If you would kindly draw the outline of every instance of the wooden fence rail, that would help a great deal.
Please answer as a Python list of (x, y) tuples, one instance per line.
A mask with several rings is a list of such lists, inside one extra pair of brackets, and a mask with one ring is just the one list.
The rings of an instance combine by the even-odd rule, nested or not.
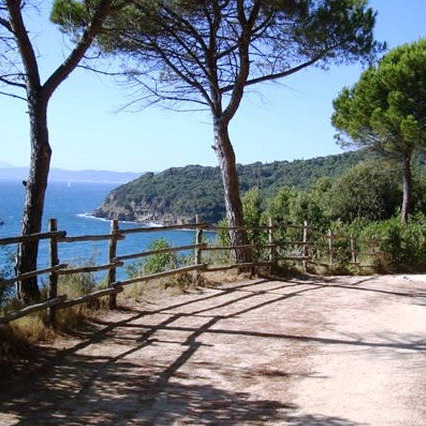
[(48, 274), (48, 273), (64, 271), (65, 269), (68, 265), (66, 264), (61, 264), (55, 266), (38, 270), (32, 271), (27, 272), (11, 278), (9, 279), (4, 280), (0, 280), (0, 285), (8, 285), (18, 281), (23, 281), (27, 279), (32, 278), (38, 275)]
[(0, 239), (0, 246), (19, 243), (37, 240), (51, 239), (52, 237), (56, 237), (65, 238), (66, 236), (66, 232), (64, 231), (61, 231), (57, 232), (52, 232), (40, 233), (23, 236), (6, 238)]
[[(308, 263), (328, 267), (333, 266), (337, 252), (336, 244), (343, 241), (348, 243), (350, 254), (349, 264), (365, 267), (359, 263), (360, 255), (358, 244), (372, 244), (374, 240), (364, 241), (358, 240), (353, 237), (342, 237), (335, 235), (330, 231), (323, 233), (310, 228), (306, 221), (301, 225), (287, 224), (281, 225), (273, 224), (270, 218), (267, 226), (259, 227), (227, 227), (211, 225), (203, 222), (197, 214), (195, 223), (154, 227), (141, 227), (121, 230), (117, 220), (111, 221), (110, 234), (95, 235), (67, 236), (66, 231), (58, 231), (57, 219), (49, 219), (49, 232), (0, 239), (0, 246), (36, 240), (49, 240), (50, 267), (28, 272), (0, 281), (0, 285), (8, 285), (43, 274), (50, 274), (47, 286), (48, 299), (0, 317), (0, 324), (4, 324), (32, 313), (47, 310), (50, 324), (55, 325), (57, 310), (85, 303), (99, 297), (108, 296), (110, 309), (116, 308), (116, 296), (127, 285), (168, 277), (173, 275), (194, 272), (194, 279), (197, 283), (201, 273), (228, 270), (236, 268), (254, 271), (258, 267), (267, 267), (270, 271), (281, 261), (291, 261), (300, 262), (306, 271)], [(121, 255), (117, 255), (118, 242), (125, 239), (127, 234), (167, 231), (173, 230), (195, 230), (195, 244), (178, 246)], [(143, 275), (124, 280), (117, 280), (116, 270), (124, 266), (124, 261), (155, 255), (190, 250), (194, 250), (194, 264), (147, 275)], [(60, 263), (58, 252), (58, 245), (64, 243), (86, 242), (109, 241), (107, 264), (69, 268), (66, 263)], [(92, 272), (107, 271), (107, 287), (73, 299), (68, 300), (66, 295), (58, 295), (58, 280), (60, 276)], [(222, 246), (209, 244), (203, 241), (203, 231), (230, 231), (264, 231), (264, 243)], [(232, 252), (241, 249), (261, 249), (260, 253), (264, 253), (264, 258), (245, 263), (220, 265), (203, 263), (203, 252), (226, 251)], [(300, 233), (299, 239), (278, 241), (275, 233), (287, 229)], [(323, 254), (328, 256), (327, 262), (314, 258), (313, 250), (317, 250), (321, 244), (319, 238), (324, 240)], [(363, 252), (376, 255), (378, 251), (373, 248), (370, 252)]]

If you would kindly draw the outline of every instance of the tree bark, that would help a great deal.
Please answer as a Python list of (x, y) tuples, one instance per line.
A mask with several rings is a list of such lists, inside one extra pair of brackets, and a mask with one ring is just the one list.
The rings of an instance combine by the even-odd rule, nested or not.
[[(28, 179), (25, 184), (26, 188), (26, 194), (23, 217), (21, 225), (21, 234), (23, 236), (40, 232), (42, 227), (42, 217), (44, 206), (44, 202), (50, 165), (51, 153), (49, 142), (47, 122), (47, 102), (40, 90), (36, 93), (28, 97), (28, 101), (30, 124), (31, 160), (31, 165)], [(15, 269), (17, 274), (21, 274), (27, 272), (32, 271), (37, 269), (38, 240), (22, 243), (18, 247), (18, 251)], [(40, 295), (36, 277), (18, 283), (17, 287), (18, 297), (22, 300), (26, 302), (32, 301), (38, 299)]]
[[(7, 22), (7, 27), (15, 39), (25, 73), (25, 86), (27, 93), (27, 101), (30, 124), (31, 160), (29, 179), (26, 183), (26, 195), (21, 230), (23, 236), (40, 232), (41, 228), (45, 194), (50, 166), (51, 150), (49, 143), (47, 120), (47, 110), (48, 102), (54, 91), (70, 74), (74, 70), (89, 48), (94, 38), (101, 30), (106, 17), (111, 13), (117, 12), (120, 8), (125, 6), (127, 2), (122, 2), (121, 6), (112, 8), (113, 0), (100, 0), (92, 17), (86, 26), (74, 48), (66, 59), (60, 64), (42, 86), (41, 82), (36, 53), (24, 22), (22, 12), (24, 2), (13, 0), (5, 0), (5, 9), (9, 14)], [(38, 240), (19, 244), (14, 272), (18, 275), (37, 269)], [(18, 297), (25, 301), (31, 301), (40, 297), (36, 277), (18, 283)]]
[[(219, 119), (214, 119), (214, 144), (213, 148), (217, 156), (223, 184), (227, 220), (230, 227), (243, 227), (244, 223), (242, 205), (240, 195), (238, 174), (236, 168), (236, 161), (235, 154), (229, 136), (228, 125)], [(247, 244), (247, 238), (245, 230), (229, 230), (231, 245), (243, 245)], [(238, 249), (236, 252), (236, 263), (251, 262), (251, 252), (247, 249)]]
[(412, 179), (411, 166), (411, 162), (412, 152), (405, 152), (403, 158), (403, 199), (401, 211), (401, 223), (407, 223), (408, 219), (408, 215), (410, 212), (412, 192)]

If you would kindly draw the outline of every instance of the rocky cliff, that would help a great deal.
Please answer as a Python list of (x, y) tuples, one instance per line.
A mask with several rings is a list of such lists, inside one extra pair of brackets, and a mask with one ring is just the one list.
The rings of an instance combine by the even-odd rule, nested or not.
[(138, 222), (167, 225), (172, 224), (179, 224), (192, 223), (194, 220), (194, 216), (173, 214), (166, 208), (165, 203), (160, 202), (156, 203), (156, 202), (149, 204), (146, 200), (142, 200), (139, 202), (131, 201), (128, 203), (123, 203), (123, 200), (121, 196), (115, 192), (111, 192), (99, 208), (94, 211), (94, 216), (107, 219), (117, 219), (121, 221), (136, 221)]

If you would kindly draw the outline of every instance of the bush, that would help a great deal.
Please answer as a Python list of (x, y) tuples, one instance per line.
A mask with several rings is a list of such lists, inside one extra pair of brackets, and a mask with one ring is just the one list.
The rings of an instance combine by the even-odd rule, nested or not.
[(401, 224), (399, 217), (392, 218), (386, 221), (372, 223), (366, 226), (359, 234), (362, 239), (369, 239), (380, 238), (380, 250), (382, 251), (385, 263), (395, 270), (426, 271), (426, 217), (422, 214), (418, 214), (407, 224)]
[[(130, 278), (134, 278), (141, 275), (146, 275), (158, 273), (177, 268), (184, 261), (172, 252), (161, 253), (155, 254), (126, 266), (126, 271)], [(168, 249), (171, 247), (165, 238), (159, 238), (150, 243), (148, 247), (149, 251)]]
[[(146, 258), (126, 266), (126, 272), (130, 278), (137, 278), (138, 276), (154, 274), (174, 269), (185, 266), (194, 256), (179, 256), (172, 252), (152, 254)], [(186, 288), (192, 280), (191, 280), (187, 274), (181, 274), (181, 275), (171, 276), (167, 281), (166, 287), (171, 284)], [(149, 251), (168, 249), (171, 248), (170, 244), (163, 238), (159, 238), (150, 243), (148, 247)]]
[[(266, 225), (268, 221), (262, 210), (262, 201), (259, 189), (255, 187), (247, 191), (242, 198), (243, 216), (245, 226), (249, 228), (246, 232), (247, 243), (254, 245), (253, 256), (254, 260), (262, 260), (264, 257), (264, 249), (258, 247), (267, 243), (267, 231), (259, 228)], [(219, 245), (225, 247), (231, 245), (229, 231), (225, 229), (220, 229), (217, 233), (217, 240)], [(224, 250), (218, 255), (213, 255), (217, 258), (220, 258), (220, 263), (226, 263), (230, 261), (235, 250)], [(229, 226), (227, 219), (225, 218), (220, 221), (218, 226), (224, 228)]]
[(376, 161), (374, 162), (364, 162), (352, 168), (334, 183), (327, 195), (332, 217), (336, 219), (339, 218), (344, 222), (349, 223), (360, 218), (370, 220), (388, 219), (394, 215), (401, 202), (402, 194), (399, 183), (399, 173), (383, 162)]

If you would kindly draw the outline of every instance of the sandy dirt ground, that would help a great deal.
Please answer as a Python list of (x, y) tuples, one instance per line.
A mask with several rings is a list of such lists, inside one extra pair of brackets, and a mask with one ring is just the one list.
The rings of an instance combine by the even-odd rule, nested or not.
[(218, 288), (209, 288), (170, 298), (151, 298), (136, 306), (103, 315), (88, 327), (58, 341), (59, 348), (44, 348), (45, 358), (36, 366), (27, 366), (24, 374), (3, 371), (0, 387), (0, 424), (37, 425), (55, 424), (68, 425), (199, 425), (204, 424), (227, 425), (426, 425), (426, 276), (399, 276), (309, 278), (271, 281), (260, 279), (231, 284)]

